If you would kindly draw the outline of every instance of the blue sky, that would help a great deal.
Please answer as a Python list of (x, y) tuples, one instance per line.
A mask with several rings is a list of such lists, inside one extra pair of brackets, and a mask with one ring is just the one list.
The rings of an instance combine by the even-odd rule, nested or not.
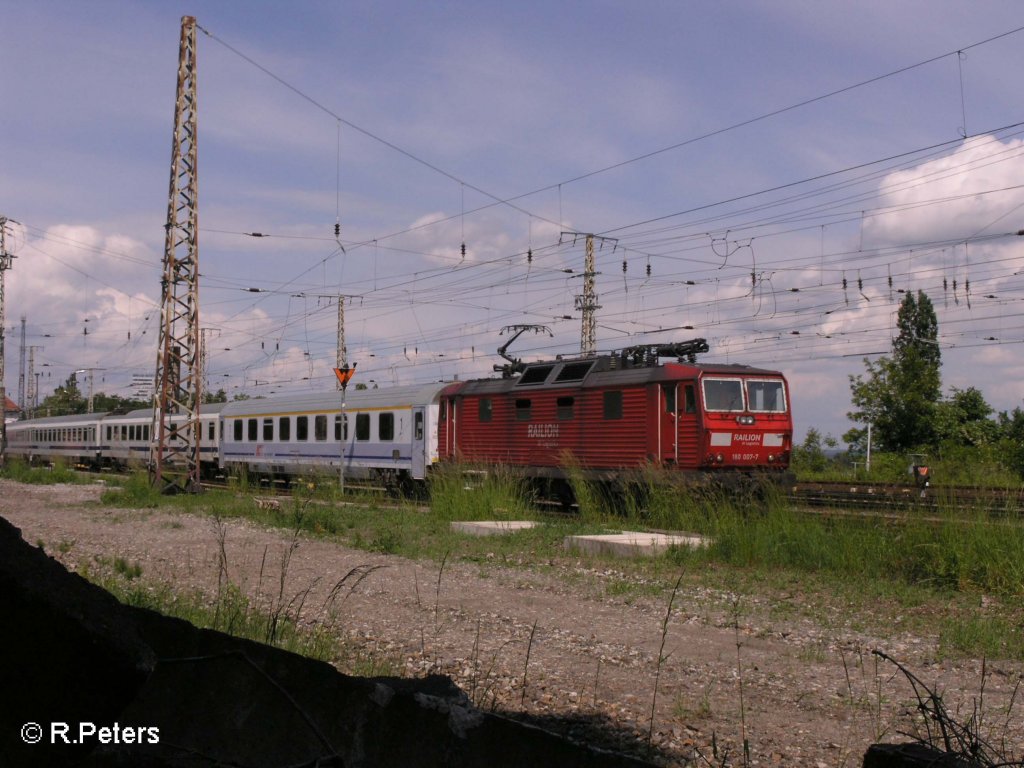
[[(838, 436), (848, 429), (849, 375), (864, 372), (862, 357), (888, 351), (901, 290), (925, 290), (938, 308), (946, 388), (977, 386), (998, 410), (1020, 405), (1024, 238), (1005, 235), (1024, 228), (1023, 80), (1024, 10), (1018, 2), (674, 2), (470, 3), (356, 2), (240, 3), (48, 2), (2, 3), (4, 107), (0, 131), (0, 214), (17, 221), (7, 244), (17, 257), (6, 281), (6, 389), (16, 396), (22, 314), (45, 396), (74, 369), (97, 368), (97, 388), (126, 395), (132, 375), (153, 371), (181, 15), (193, 14), (203, 29), (198, 39), (201, 325), (209, 329), (210, 387), (254, 394), (332, 387), (337, 305), (322, 296), (346, 295), (346, 345), (364, 380), (385, 384), (488, 375), (505, 325), (540, 322), (554, 335), (521, 337), (516, 349), (527, 358), (579, 351), (582, 244), (562, 231), (596, 232), (610, 238), (598, 252), (599, 349), (704, 336), (712, 347), (705, 359), (779, 368), (790, 378), (799, 436), (810, 426)], [(340, 218), (344, 253), (333, 239)]]

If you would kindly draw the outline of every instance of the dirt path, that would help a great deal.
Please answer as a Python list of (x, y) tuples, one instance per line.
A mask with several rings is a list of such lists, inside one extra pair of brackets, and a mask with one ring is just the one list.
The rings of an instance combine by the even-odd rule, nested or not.
[[(229, 579), (252, 597), (271, 601), (307, 592), (303, 620), (320, 620), (331, 589), (356, 565), (383, 565), (333, 605), (329, 620), (363, 652), (391, 657), (405, 675), (439, 671), (449, 674), (482, 706), (529, 713), (540, 718), (556, 713), (579, 718), (573, 736), (596, 739), (586, 722), (596, 719), (615, 725), (605, 744), (628, 744), (631, 734), (647, 735), (660, 651), (662, 657), (653, 738), (663, 762), (684, 763), (697, 747), (711, 759), (712, 741), (738, 758), (744, 733), (755, 765), (857, 766), (871, 741), (893, 739), (911, 723), (901, 716), (911, 698), (904, 679), (869, 653), (881, 647), (943, 691), (950, 703), (970, 707), (980, 688), (981, 662), (936, 663), (936, 639), (897, 635), (882, 638), (853, 631), (849, 616), (835, 615), (827, 626), (796, 616), (782, 620), (766, 598), (683, 587), (677, 595), (661, 651), (667, 600), (636, 597), (609, 598), (604, 584), (617, 577), (612, 561), (579, 559), (528, 569), (493, 563), (447, 563), (439, 577), (439, 565), (350, 549), (337, 543), (300, 536), (288, 563), (283, 591), (279, 580), (293, 539), (288, 532), (231, 519), (219, 530), (210, 518), (164, 511), (107, 509), (95, 505), (99, 486), (28, 486), (0, 480), (0, 513), (21, 529), (28, 543), (44, 542), (46, 550), (74, 570), (98, 556), (140, 564), (145, 582), (171, 582), (178, 589), (216, 590), (223, 542)], [(1022, 665), (989, 663), (985, 706), (1000, 726)], [(1023, 745), (1017, 708), (1010, 736)]]

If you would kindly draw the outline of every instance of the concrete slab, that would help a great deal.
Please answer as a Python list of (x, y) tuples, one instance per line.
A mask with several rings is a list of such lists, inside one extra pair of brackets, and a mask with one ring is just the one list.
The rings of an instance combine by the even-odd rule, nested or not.
[(450, 523), (451, 530), (475, 536), (489, 536), (510, 534), (518, 531), (533, 528), (538, 524), (534, 521), (461, 521)]
[(618, 534), (584, 535), (567, 536), (563, 542), (564, 549), (575, 549), (588, 554), (611, 554), (625, 557), (650, 556), (658, 554), (673, 546), (700, 547), (708, 545), (709, 540), (703, 536), (685, 534), (673, 535), (658, 533), (624, 531)]

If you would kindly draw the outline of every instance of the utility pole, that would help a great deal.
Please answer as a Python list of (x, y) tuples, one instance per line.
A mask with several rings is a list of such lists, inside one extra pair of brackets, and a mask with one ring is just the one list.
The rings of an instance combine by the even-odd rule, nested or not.
[(562, 232), (563, 236), (571, 235), (576, 238), (581, 236), (585, 237), (586, 248), (585, 253), (585, 265), (583, 275), (583, 294), (575, 296), (575, 309), (581, 312), (582, 317), (580, 350), (583, 357), (592, 356), (596, 353), (596, 310), (603, 308), (598, 303), (595, 277), (599, 274), (595, 268), (594, 239), (601, 239), (602, 245), (606, 241), (617, 243), (617, 239), (597, 236), (591, 233), (567, 232)]
[(4, 465), (6, 458), (6, 390), (4, 372), (5, 346), (4, 347), (5, 333), (4, 281), (6, 271), (12, 267), (13, 255), (7, 251), (6, 242), (7, 223), (11, 220), (6, 217), (0, 216), (0, 466)]
[(87, 409), (87, 413), (94, 413), (94, 397), (95, 393), (94, 382), (94, 373), (97, 371), (102, 371), (107, 370), (104, 368), (88, 368), (74, 371), (75, 374), (82, 373), (88, 373), (88, 386)]
[(21, 334), (20, 341), (19, 369), (18, 390), (17, 403), (23, 414), (26, 410), (26, 372), (25, 368), (26, 364), (26, 316), (22, 315), (20, 319)]
[(196, 20), (191, 16), (183, 16), (181, 26), (171, 169), (162, 284), (161, 320), (155, 380), (151, 480), (163, 493), (200, 491), (200, 433), (199, 412), (201, 397), (199, 346), (197, 155)]
[(30, 418), (34, 415), (34, 411), (38, 404), (38, 380), (39, 374), (34, 371), (35, 365), (34, 363), (35, 351), (44, 349), (42, 346), (33, 346), (28, 347), (28, 366), (27, 383), (26, 402), (23, 406), (23, 410), (25, 410)]
[[(336, 368), (342, 370), (347, 369), (347, 349), (345, 339), (344, 304), (345, 298), (343, 295), (338, 295), (337, 338), (337, 347)], [(343, 384), (339, 378), (337, 387), (343, 390)]]

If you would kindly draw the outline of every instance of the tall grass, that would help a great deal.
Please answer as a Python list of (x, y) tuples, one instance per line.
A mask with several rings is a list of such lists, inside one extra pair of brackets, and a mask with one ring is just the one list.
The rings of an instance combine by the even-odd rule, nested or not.
[(1024, 527), (1018, 520), (950, 509), (934, 517), (908, 512), (897, 518), (814, 515), (795, 510), (784, 503), (770, 502), (754, 513), (723, 496), (678, 518), (679, 525), (710, 536), (713, 543), (703, 555), (712, 560), (746, 568), (790, 569), (796, 571), (820, 573), (842, 579), (896, 580), (933, 589), (1008, 595), (1024, 595)]
[(49, 466), (32, 466), (22, 459), (8, 457), (0, 473), (4, 478), (22, 483), (43, 485), (65, 483), (84, 483), (89, 482), (62, 461), (57, 459)]
[(435, 469), (429, 479), (430, 507), (434, 515), (445, 521), (532, 519), (535, 515), (531, 502), (530, 488), (527, 481), (500, 467), (481, 469), (465, 465), (445, 465)]

